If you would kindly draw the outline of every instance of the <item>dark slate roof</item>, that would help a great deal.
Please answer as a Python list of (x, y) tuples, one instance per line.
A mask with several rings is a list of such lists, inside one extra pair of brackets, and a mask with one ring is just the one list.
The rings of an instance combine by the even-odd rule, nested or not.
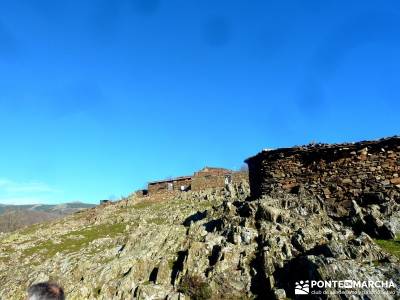
[(190, 179), (193, 177), (191, 176), (181, 176), (179, 177), (178, 177), (167, 179), (155, 181), (149, 182), (150, 185), (153, 184), (168, 182), (171, 182), (185, 180)]
[(384, 146), (390, 145), (395, 146), (400, 146), (400, 136), (392, 136), (394, 137), (383, 138), (378, 140), (370, 141), (363, 141), (352, 143), (331, 144), (323, 143), (315, 143), (307, 145), (290, 147), (291, 148), (265, 149), (257, 154), (245, 160), (246, 163), (258, 158), (267, 156), (276, 159), (297, 154), (301, 154), (321, 152), (332, 153), (336, 151), (358, 151), (368, 147), (368, 150), (380, 150)]

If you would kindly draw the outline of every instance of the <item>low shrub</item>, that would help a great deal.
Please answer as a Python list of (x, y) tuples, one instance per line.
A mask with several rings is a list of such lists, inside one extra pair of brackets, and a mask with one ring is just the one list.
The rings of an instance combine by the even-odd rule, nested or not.
[(178, 291), (183, 293), (191, 298), (191, 299), (196, 300), (202, 300), (211, 299), (212, 295), (212, 291), (211, 288), (208, 283), (205, 282), (200, 276), (192, 275), (186, 275), (182, 278), (181, 282), (178, 287)]

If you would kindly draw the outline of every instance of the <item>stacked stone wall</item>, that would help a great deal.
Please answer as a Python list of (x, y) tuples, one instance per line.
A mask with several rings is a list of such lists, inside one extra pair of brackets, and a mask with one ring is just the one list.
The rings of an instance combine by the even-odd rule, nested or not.
[(249, 180), (249, 173), (246, 171), (240, 171), (238, 172), (233, 172), (232, 175), (232, 183), (234, 184), (238, 184), (242, 182), (248, 182)]
[[(238, 184), (242, 182), (248, 183), (248, 172), (243, 171), (237, 172), (220, 168), (211, 168), (207, 167), (202, 170), (194, 173), (193, 177), (179, 177), (161, 181), (149, 183), (148, 188), (148, 194), (157, 194), (171, 192), (171, 191), (177, 192), (181, 192), (181, 186), (185, 187), (185, 191), (189, 190), (196, 191), (200, 191), (210, 189), (223, 189), (229, 183)], [(169, 188), (169, 184), (172, 184), (172, 190)], [(138, 191), (139, 195), (144, 192)], [(230, 180), (227, 179), (228, 176)]]
[[(172, 179), (169, 181), (164, 181), (152, 183), (151, 182), (148, 186), (148, 192), (152, 194), (157, 193), (159, 193), (171, 191), (181, 191), (181, 186), (185, 186), (185, 189), (189, 189), (191, 185), (191, 178), (186, 178), (184, 179)], [(169, 190), (168, 184), (172, 184), (172, 190)]]
[(168, 187), (167, 182), (162, 182), (158, 183), (150, 184), (148, 186), (148, 191), (151, 195), (152, 194), (163, 192), (168, 190)]
[[(205, 172), (198, 172), (193, 176), (191, 190), (195, 191), (199, 191), (208, 189), (212, 189), (223, 188), (229, 183), (238, 184), (242, 182), (248, 182), (248, 172), (235, 172), (223, 169), (218, 169), (214, 171), (213, 170)], [(229, 176), (230, 180), (226, 178)]]
[(301, 190), (317, 196), (338, 209), (345, 210), (337, 213), (346, 213), (346, 207), (350, 206), (352, 200), (360, 198), (367, 202), (372, 198), (379, 198), (383, 201), (398, 198), (400, 190), (400, 137), (395, 137), (376, 141), (351, 144), (327, 145), (312, 145), (303, 147), (279, 149), (270, 151), (264, 151), (253, 157), (248, 159), (251, 196), (255, 198), (270, 194), (275, 191), (297, 192)]
[(212, 188), (223, 188), (225, 185), (225, 176), (223, 175), (206, 175), (202, 176), (194, 176), (192, 180), (192, 184), (191, 189), (194, 191), (199, 191)]

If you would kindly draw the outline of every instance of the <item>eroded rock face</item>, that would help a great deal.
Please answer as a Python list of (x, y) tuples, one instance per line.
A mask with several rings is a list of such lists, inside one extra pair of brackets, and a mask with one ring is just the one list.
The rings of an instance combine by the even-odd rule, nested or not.
[(391, 239), (395, 238), (396, 232), (400, 232), (400, 204), (394, 200), (386, 199), (381, 199), (384, 197), (379, 193), (370, 193), (367, 200), (364, 198), (358, 198), (352, 201), (351, 212), (350, 216), (347, 219), (349, 224), (358, 232), (364, 231), (374, 237), (385, 239)]
[[(232, 295), (245, 295), (250, 298), (255, 296), (267, 299), (282, 299), (286, 297), (294, 297), (294, 283), (300, 280), (392, 280), (400, 285), (400, 270), (397, 258), (391, 256), (381, 250), (366, 233), (356, 231), (351, 227), (329, 217), (326, 207), (316, 199), (302, 199), (289, 195), (282, 195), (282, 197), (274, 198), (267, 197), (251, 202), (225, 202), (207, 213), (207, 217), (191, 225), (188, 230), (189, 240), (198, 239), (196, 243), (188, 246), (189, 255), (182, 270), (183, 274), (193, 272), (203, 277), (213, 288), (213, 292), (223, 295), (229, 290)], [(206, 234), (204, 230), (211, 223), (219, 224)], [(190, 247), (203, 250), (194, 252), (191, 257)], [(204, 248), (208, 249), (208, 255), (213, 259), (208, 261)], [(369, 299), (381, 299), (379, 295)]]
[[(366, 233), (357, 231), (351, 224), (331, 219), (321, 200), (282, 194), (273, 198), (267, 197), (253, 201), (245, 201), (249, 189), (245, 184), (220, 191), (208, 191), (192, 193), (183, 193), (176, 199), (158, 202), (151, 198), (126, 200), (115, 204), (89, 210), (52, 223), (42, 224), (13, 233), (0, 236), (0, 279), (2, 283), (0, 299), (23, 299), (26, 287), (35, 282), (52, 279), (61, 283), (70, 299), (255, 299), (277, 299), (294, 298), (294, 281), (310, 279), (335, 280), (351, 277), (352, 280), (371, 278), (382, 280), (391, 279), (400, 285), (400, 272), (398, 259), (380, 249)], [(393, 222), (393, 215), (377, 213), (372, 206), (371, 213), (383, 223), (376, 221), (380, 228), (387, 222)], [(365, 209), (357, 204), (354, 215), (365, 221)]]

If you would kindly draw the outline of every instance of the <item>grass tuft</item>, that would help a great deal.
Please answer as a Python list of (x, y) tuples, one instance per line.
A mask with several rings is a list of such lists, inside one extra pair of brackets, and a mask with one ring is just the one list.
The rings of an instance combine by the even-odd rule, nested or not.
[(49, 258), (53, 257), (56, 253), (60, 252), (64, 252), (66, 253), (78, 251), (87, 246), (91, 242), (97, 239), (105, 237), (114, 237), (124, 232), (126, 224), (124, 223), (118, 223), (114, 224), (103, 224), (96, 226), (94, 226), (80, 230), (74, 231), (60, 237), (61, 243), (54, 243), (50, 240), (45, 241), (41, 243), (30, 248), (25, 249), (23, 252), (24, 257), (31, 256), (38, 253), (45, 258)]
[(399, 258), (400, 260), (400, 234), (396, 236), (397, 237), (393, 240), (384, 240), (378, 239), (374, 241), (382, 248), (382, 249), (391, 254)]

